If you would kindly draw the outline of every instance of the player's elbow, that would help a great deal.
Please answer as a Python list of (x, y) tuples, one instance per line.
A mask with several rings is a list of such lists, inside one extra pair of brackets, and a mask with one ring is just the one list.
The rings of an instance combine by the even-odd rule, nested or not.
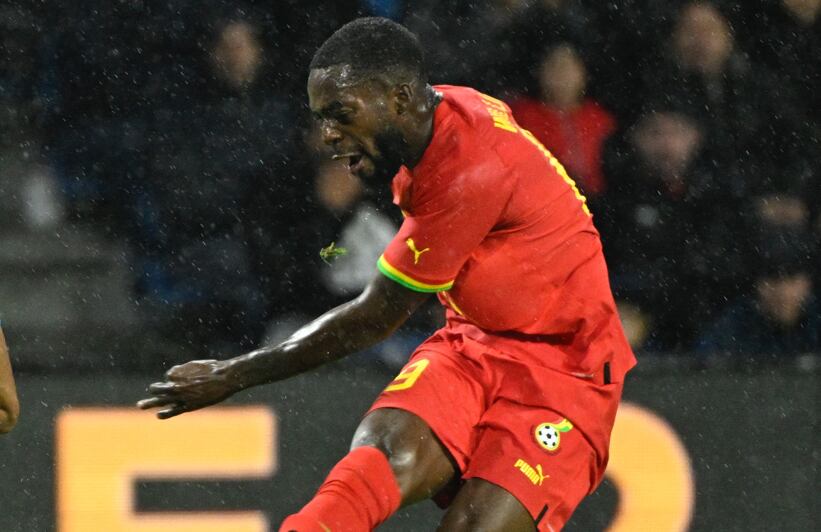
[(430, 295), (412, 291), (381, 275), (377, 275), (356, 301), (357, 306), (374, 332), (379, 336), (381, 340), (389, 336), (403, 324)]
[(371, 327), (377, 341), (383, 341), (389, 337), (406, 322), (412, 313), (412, 311), (408, 311), (385, 305), (379, 312), (371, 312), (368, 321), (369, 326)]

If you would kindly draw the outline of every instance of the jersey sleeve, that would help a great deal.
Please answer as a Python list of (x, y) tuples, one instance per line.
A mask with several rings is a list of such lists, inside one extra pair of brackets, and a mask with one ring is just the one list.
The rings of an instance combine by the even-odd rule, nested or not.
[(403, 224), (378, 261), (378, 268), (383, 275), (412, 290), (422, 292), (436, 292), (450, 290), (457, 275), (472, 253), (499, 221), (509, 198), (512, 189), (505, 175), (497, 171), (488, 176), (486, 168), (464, 172), (452, 179), (443, 178), (432, 180), (441, 184), (430, 188), (419, 194), (418, 206), (415, 198), (412, 213), (407, 213)]

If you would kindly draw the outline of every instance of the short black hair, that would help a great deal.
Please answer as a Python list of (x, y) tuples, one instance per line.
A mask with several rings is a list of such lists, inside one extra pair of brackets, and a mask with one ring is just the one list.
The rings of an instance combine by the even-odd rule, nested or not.
[(412, 76), (419, 81), (426, 82), (427, 74), (424, 65), (424, 53), (417, 37), (403, 26), (386, 18), (376, 17), (365, 17), (356, 19), (344, 25), (329, 37), (316, 52), (310, 64), (310, 70), (321, 69), (339, 65), (349, 65), (355, 78), (367, 79), (371, 78), (394, 79), (398, 76)]

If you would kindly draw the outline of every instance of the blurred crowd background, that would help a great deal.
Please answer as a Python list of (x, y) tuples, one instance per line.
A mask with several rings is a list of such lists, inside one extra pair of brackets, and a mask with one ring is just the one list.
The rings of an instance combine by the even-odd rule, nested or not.
[[(562, 161), (587, 197), (603, 240), (613, 287), (630, 340), (641, 357), (670, 353), (698, 362), (720, 353), (770, 363), (821, 350), (820, 266), (821, 196), (818, 77), (821, 70), (820, 0), (675, 1), (671, 0), (351, 0), (321, 1), (85, 0), (3, 0), (0, 4), (0, 316), (15, 351), (37, 350), (28, 364), (71, 366), (87, 363), (75, 350), (100, 354), (91, 364), (152, 366), (209, 355), (228, 356), (282, 336), (304, 321), (356, 295), (375, 272), (375, 261), (402, 221), (386, 186), (371, 190), (327, 158), (308, 115), (304, 88), (312, 52), (340, 25), (360, 15), (387, 16), (410, 27), (425, 46), (432, 82), (469, 85), (507, 101), (521, 125), (530, 130)], [(368, 355), (396, 367), (443, 318), (433, 303), (390, 341)], [(326, 263), (319, 251), (333, 242), (349, 252)]]

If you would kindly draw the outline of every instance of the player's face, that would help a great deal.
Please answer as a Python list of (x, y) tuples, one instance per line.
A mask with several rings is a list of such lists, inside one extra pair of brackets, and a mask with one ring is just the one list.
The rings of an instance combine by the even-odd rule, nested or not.
[(310, 109), (319, 123), (323, 140), (334, 152), (334, 158), (347, 160), (348, 169), (354, 175), (368, 181), (386, 180), (394, 176), (402, 165), (407, 144), (395, 122), (395, 109), (388, 91), (378, 83), (363, 82), (356, 84), (346, 83), (346, 73), (344, 68), (332, 67), (325, 69), (316, 69), (311, 71), (308, 82), (308, 92)]

